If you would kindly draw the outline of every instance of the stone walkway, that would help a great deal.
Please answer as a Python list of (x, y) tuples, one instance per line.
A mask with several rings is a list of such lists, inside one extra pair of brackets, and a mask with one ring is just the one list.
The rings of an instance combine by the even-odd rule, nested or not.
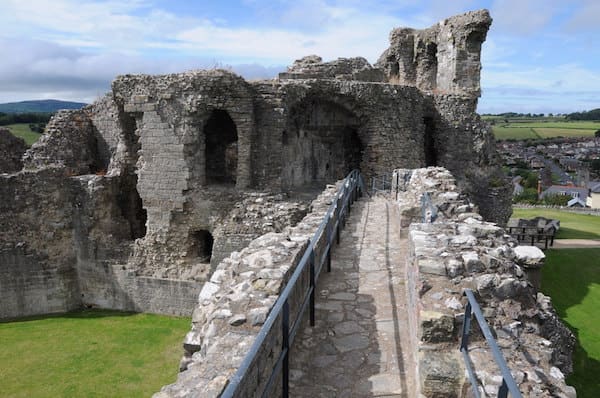
[(296, 337), (290, 361), (290, 397), (409, 397), (412, 390), (413, 375), (415, 367), (406, 356), (401, 342), (408, 341), (404, 268), (407, 254), (406, 239), (400, 239), (398, 227), (392, 215), (392, 204), (379, 197), (371, 199), (362, 199), (354, 205), (346, 226), (341, 235), (341, 244), (335, 247), (332, 258), (332, 273), (323, 272), (317, 284), (316, 323), (312, 329), (307, 323)]
[(554, 245), (550, 249), (574, 248), (600, 248), (600, 240), (596, 239), (554, 239)]

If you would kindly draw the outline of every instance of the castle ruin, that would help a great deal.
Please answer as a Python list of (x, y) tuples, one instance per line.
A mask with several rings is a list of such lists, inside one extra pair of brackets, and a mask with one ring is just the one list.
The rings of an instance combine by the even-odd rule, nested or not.
[(452, 17), (424, 30), (401, 28), (391, 31), (390, 46), (372, 66), (363, 57), (323, 62), (319, 56), (308, 56), (297, 61), (276, 79), (250, 82), (226, 70), (205, 70), (166, 75), (118, 75), (109, 93), (81, 111), (61, 111), (52, 118), (43, 137), (22, 156), (23, 170), (5, 169), (0, 176), (0, 318), (8, 318), (94, 307), (188, 315), (197, 307), (199, 291), (224, 259), (228, 261), (257, 238), (301, 225), (316, 208), (311, 202), (326, 184), (333, 184), (354, 169), (360, 169), (366, 180), (397, 170), (442, 165), (454, 175), (458, 186), (478, 208), (484, 219), (504, 225), (510, 214), (510, 187), (499, 170), (491, 131), (475, 112), (480, 91), (480, 51), (492, 20), (485, 9)]

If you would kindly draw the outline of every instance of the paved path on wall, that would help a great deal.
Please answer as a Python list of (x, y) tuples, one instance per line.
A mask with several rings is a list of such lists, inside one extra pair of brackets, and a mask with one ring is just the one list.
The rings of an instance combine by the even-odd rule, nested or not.
[(394, 221), (391, 202), (379, 197), (371, 199), (362, 199), (353, 206), (346, 228), (342, 232), (340, 245), (335, 247), (332, 259), (332, 273), (323, 271), (317, 284), (316, 315), (315, 327), (311, 328), (307, 322), (296, 337), (290, 360), (290, 397), (409, 397), (412, 390), (413, 374), (415, 367), (406, 357), (409, 350), (401, 341), (408, 341), (404, 268), (407, 255), (407, 241), (399, 237), (398, 223)]
[(552, 249), (573, 248), (600, 248), (600, 240), (596, 239), (555, 239), (553, 247), (548, 247)]

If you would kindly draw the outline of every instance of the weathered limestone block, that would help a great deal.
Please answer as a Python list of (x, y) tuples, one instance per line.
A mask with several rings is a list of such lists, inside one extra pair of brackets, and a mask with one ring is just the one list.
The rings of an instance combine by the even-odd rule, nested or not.
[(453, 341), (456, 339), (454, 327), (454, 316), (434, 311), (420, 311), (420, 319), (421, 325), (419, 334), (422, 341), (428, 343), (437, 343)]
[(455, 398), (462, 396), (463, 386), (465, 382), (464, 373), (464, 367), (458, 349), (453, 353), (434, 350), (421, 350), (419, 357), (420, 393), (426, 397)]

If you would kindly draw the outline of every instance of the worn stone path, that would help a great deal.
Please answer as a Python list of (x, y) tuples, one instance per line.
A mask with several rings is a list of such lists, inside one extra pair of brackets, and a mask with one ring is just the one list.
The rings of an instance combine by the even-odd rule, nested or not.
[(555, 239), (554, 244), (551, 248), (553, 249), (572, 248), (600, 248), (600, 239)]
[(354, 205), (346, 226), (341, 235), (341, 244), (334, 249), (331, 273), (323, 272), (317, 284), (316, 317), (315, 327), (311, 328), (307, 322), (296, 337), (290, 361), (290, 397), (409, 397), (412, 390), (414, 366), (406, 357), (408, 336), (404, 266), (407, 254), (407, 239), (400, 239), (399, 228), (392, 214), (392, 204), (382, 197), (376, 197), (371, 199), (362, 199)]

